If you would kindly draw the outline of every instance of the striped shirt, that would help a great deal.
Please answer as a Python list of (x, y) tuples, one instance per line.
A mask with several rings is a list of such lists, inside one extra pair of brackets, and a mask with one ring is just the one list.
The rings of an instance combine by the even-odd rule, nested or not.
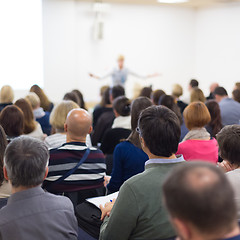
[(82, 190), (87, 189), (92, 189), (102, 187), (103, 185), (106, 168), (105, 159), (103, 153), (99, 150), (95, 148), (90, 148), (90, 152), (87, 158), (84, 163), (80, 165), (76, 171), (61, 182), (57, 183), (50, 187), (51, 184), (62, 176), (71, 169), (75, 167), (77, 163), (81, 160), (87, 148), (86, 143), (74, 142), (66, 143), (61, 146), (61, 147), (50, 150), (49, 169), (48, 175), (43, 184), (43, 188), (45, 188), (51, 192), (69, 192)]

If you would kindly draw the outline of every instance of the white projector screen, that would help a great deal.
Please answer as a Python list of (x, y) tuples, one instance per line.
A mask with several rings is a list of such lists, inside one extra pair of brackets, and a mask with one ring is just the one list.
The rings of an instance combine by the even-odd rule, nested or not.
[(12, 86), (15, 89), (29, 89), (33, 84), (37, 84), (43, 87), (43, 57), (42, 34), (42, 0), (0, 0), (0, 74), (0, 87), (7, 84)]

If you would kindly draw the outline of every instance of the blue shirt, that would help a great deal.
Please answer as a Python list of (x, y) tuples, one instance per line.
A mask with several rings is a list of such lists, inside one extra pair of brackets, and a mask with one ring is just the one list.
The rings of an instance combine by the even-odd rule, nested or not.
[(237, 236), (230, 238), (224, 240), (240, 240), (240, 235), (237, 235)]
[(144, 171), (145, 162), (149, 159), (145, 152), (131, 143), (127, 141), (124, 141), (117, 145), (115, 148), (113, 156), (113, 167), (112, 176), (110, 182), (107, 187), (109, 191), (110, 192), (114, 192), (118, 191), (122, 184), (128, 179), (135, 175)]

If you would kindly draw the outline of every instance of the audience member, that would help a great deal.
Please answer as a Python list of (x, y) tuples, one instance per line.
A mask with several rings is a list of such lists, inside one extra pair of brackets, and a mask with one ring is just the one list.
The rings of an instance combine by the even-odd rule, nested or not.
[(209, 111), (211, 117), (211, 121), (205, 126), (208, 132), (210, 133), (211, 137), (212, 137), (216, 138), (216, 134), (221, 130), (223, 126), (222, 124), (220, 108), (218, 103), (214, 100), (208, 100), (205, 104), (207, 107)]
[[(103, 113), (102, 114), (99, 118), (95, 127), (94, 131), (92, 135), (92, 142), (93, 146), (96, 146), (102, 143), (102, 140), (104, 135), (107, 130), (111, 128), (115, 117), (113, 110), (112, 108), (110, 111), (107, 111)], [(120, 96), (124, 96), (125, 95), (125, 91), (123, 87), (119, 85), (118, 85), (111, 88), (110, 91), (109, 98), (112, 105), (113, 101), (113, 100)]]
[(40, 124), (34, 120), (34, 116), (33, 113), (32, 108), (29, 101), (22, 98), (18, 100), (17, 100), (14, 105), (18, 106), (22, 111), (24, 115), (24, 132), (23, 130), (24, 135), (25, 135), (43, 140), (45, 139), (46, 135), (44, 135)]
[(110, 182), (107, 186), (108, 192), (111, 193), (118, 191), (123, 183), (128, 179), (135, 175), (144, 171), (145, 162), (148, 160), (148, 156), (142, 149), (141, 144), (139, 139), (139, 135), (136, 130), (137, 129), (138, 119), (141, 111), (152, 105), (151, 101), (145, 97), (139, 97), (132, 102), (131, 109), (131, 127), (132, 131), (129, 137), (124, 141), (118, 144), (114, 150), (113, 161), (113, 170), (111, 176)]
[(191, 103), (185, 110), (183, 114), (186, 126), (190, 130), (179, 145), (178, 149), (177, 154), (182, 154), (185, 160), (189, 161), (192, 160), (196, 160), (209, 161), (215, 164), (218, 160), (218, 150), (217, 143), (216, 139), (210, 137), (210, 135), (204, 127), (211, 121), (211, 117), (209, 112), (207, 108), (204, 103), (200, 102)]
[(188, 105), (184, 102), (180, 100), (180, 98), (183, 94), (183, 90), (182, 86), (178, 84), (174, 84), (173, 87), (172, 92), (172, 96), (176, 99), (178, 107), (179, 107), (182, 114), (184, 110), (187, 106)]
[(49, 122), (50, 112), (45, 112), (41, 106), (40, 108), (40, 100), (37, 94), (33, 92), (31, 92), (24, 98), (29, 101), (32, 107), (33, 113), (35, 119), (41, 126), (42, 130), (45, 134), (50, 135), (51, 133), (51, 128), (52, 128)]
[(236, 82), (234, 87), (234, 91), (236, 89), (240, 89), (240, 82)]
[(234, 201), (234, 194), (229, 182), (222, 172), (221, 170), (210, 164), (199, 162), (184, 164), (174, 169), (165, 181), (163, 188), (164, 202), (171, 216), (171, 220), (179, 236), (179, 239), (186, 240), (211, 240), (216, 239), (240, 240), (240, 233), (236, 218), (236, 207)]
[(233, 90), (232, 94), (232, 98), (239, 103), (240, 103), (240, 89), (236, 89), (234, 90)]
[(193, 88), (198, 88), (199, 86), (199, 82), (195, 79), (191, 79), (189, 83), (188, 89), (189, 89), (190, 92)]
[(4, 130), (0, 124), (0, 209), (7, 204), (7, 200), (11, 193), (11, 186), (9, 182), (4, 178), (3, 167), (3, 163), (5, 150), (7, 146), (7, 140), (6, 135), (4, 131)]
[(222, 87), (217, 87), (214, 92), (214, 93), (216, 100), (219, 104), (221, 112), (222, 123), (224, 126), (227, 125), (239, 124), (240, 116), (240, 103), (239, 103), (228, 97), (228, 94), (226, 90)]
[(217, 83), (212, 83), (210, 86), (210, 93), (208, 97), (205, 99), (210, 100), (215, 99), (214, 92), (217, 87), (219, 87), (219, 84)]
[(140, 92), (139, 97), (149, 97), (147, 98), (151, 99), (152, 90), (152, 86), (148, 86), (150, 87), (143, 87)]
[(7, 138), (8, 142), (9, 142), (15, 138), (23, 134), (24, 126), (24, 115), (21, 109), (18, 107), (14, 105), (11, 105), (6, 107), (1, 111), (0, 116), (0, 124), (3, 128), (7, 136)]
[(180, 124), (176, 114), (167, 108), (162, 106), (151, 106), (141, 112), (138, 122), (138, 130), (143, 151), (147, 154), (150, 160), (146, 162), (146, 169), (144, 172), (132, 177), (123, 184), (118, 195), (116, 202), (108, 203), (102, 208), (101, 206), (103, 223), (101, 227), (100, 239), (112, 239), (117, 240), (134, 239), (163, 239), (173, 237), (175, 233), (171, 225), (167, 216), (167, 212), (163, 206), (162, 199), (162, 184), (169, 171), (176, 166), (183, 163), (185, 159), (181, 156), (177, 158), (175, 154), (177, 150), (178, 144), (180, 137)]
[(51, 112), (53, 108), (53, 106), (54, 106), (52, 102), (50, 102), (50, 101), (44, 92), (43, 89), (41, 89), (38, 85), (34, 85), (30, 88), (30, 92), (33, 92), (37, 94), (40, 100), (40, 107), (42, 107), (45, 112)]
[(206, 100), (206, 99), (201, 89), (197, 88), (193, 88), (191, 91), (190, 98), (190, 103), (194, 102), (198, 102), (199, 101), (204, 103)]
[(154, 91), (153, 91), (151, 95), (151, 99), (154, 105), (159, 105), (159, 100), (161, 97), (161, 96), (165, 95), (165, 92), (163, 90), (159, 89), (158, 89)]
[(80, 106), (81, 102), (78, 96), (75, 92), (69, 92), (65, 94), (63, 98), (63, 100), (70, 100), (74, 102)]
[[(87, 198), (102, 195), (106, 192), (103, 184), (106, 167), (103, 153), (101, 151), (94, 148), (89, 149), (86, 145), (86, 136), (92, 132), (92, 121), (91, 117), (87, 111), (79, 108), (80, 109), (74, 109), (69, 112), (64, 127), (67, 135), (67, 142), (60, 147), (50, 150), (49, 171), (48, 176), (44, 182), (44, 188), (53, 193), (57, 194), (62, 193), (70, 198), (75, 206), (83, 201)], [(82, 159), (86, 159), (78, 168), (74, 170), (75, 164), (81, 163)], [(72, 169), (73, 173), (68, 171)]]
[(16, 239), (20, 240), (33, 239), (77, 239), (77, 221), (74, 215), (74, 210), (71, 202), (66, 197), (60, 196), (55, 196), (44, 191), (41, 187), (41, 185), (48, 172), (48, 162), (49, 154), (47, 148), (44, 143), (36, 139), (27, 136), (23, 136), (13, 140), (7, 147), (4, 159), (4, 175), (6, 179), (8, 179), (12, 187), (12, 194), (10, 197), (6, 206), (0, 210), (0, 233), (1, 239), (5, 240)]
[(75, 89), (71, 91), (76, 94), (78, 97), (80, 101), (80, 106), (79, 104), (80, 108), (87, 110), (86, 105), (85, 107), (85, 102), (83, 96), (83, 95), (78, 89)]
[(173, 96), (167, 95), (163, 95), (161, 99), (161, 104), (159, 105), (162, 105), (168, 108), (174, 112), (177, 116), (179, 119), (181, 126), (181, 134), (180, 141), (182, 141), (185, 136), (188, 132), (188, 130), (183, 120), (183, 119), (182, 115), (178, 106), (175, 102), (175, 100)]
[(233, 187), (235, 192), (235, 201), (237, 205), (238, 213), (238, 218), (240, 221), (240, 158), (239, 160), (240, 152), (240, 126), (238, 125), (232, 125), (230, 126), (226, 126), (218, 133), (217, 138), (218, 143), (219, 147), (219, 154), (223, 160), (224, 161), (220, 163), (220, 166), (225, 170), (223, 171), (227, 172), (227, 176)]
[(13, 90), (10, 85), (6, 85), (2, 87), (0, 91), (0, 113), (6, 106), (11, 105), (13, 104), (14, 94)]

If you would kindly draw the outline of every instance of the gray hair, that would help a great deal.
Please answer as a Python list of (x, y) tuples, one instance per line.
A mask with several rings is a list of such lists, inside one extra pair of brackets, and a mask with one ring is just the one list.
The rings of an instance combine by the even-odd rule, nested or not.
[(19, 136), (21, 137), (16, 138), (7, 146), (4, 158), (4, 164), (6, 168), (9, 179), (14, 187), (24, 186), (25, 187), (33, 187), (39, 185), (43, 182), (46, 169), (48, 165), (49, 156), (49, 152), (47, 146), (41, 141), (31, 137), (23, 136)]

